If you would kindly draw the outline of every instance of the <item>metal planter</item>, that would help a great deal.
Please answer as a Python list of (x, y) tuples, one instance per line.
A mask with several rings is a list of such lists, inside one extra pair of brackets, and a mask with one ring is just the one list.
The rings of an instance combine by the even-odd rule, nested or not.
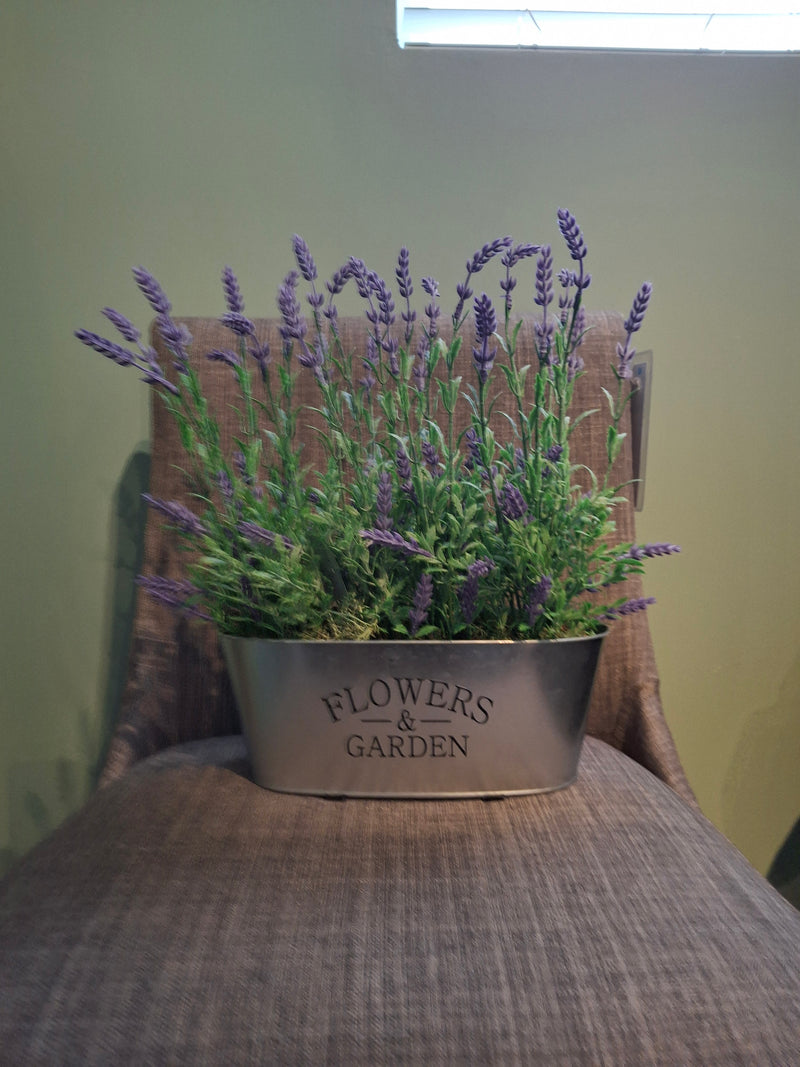
[(276, 791), (327, 796), (413, 798), (455, 798), (500, 796), (550, 791), (565, 787), (575, 780), (593, 681), (604, 634), (553, 641), (386, 641), (360, 642), (267, 640), (221, 636), (257, 784)]

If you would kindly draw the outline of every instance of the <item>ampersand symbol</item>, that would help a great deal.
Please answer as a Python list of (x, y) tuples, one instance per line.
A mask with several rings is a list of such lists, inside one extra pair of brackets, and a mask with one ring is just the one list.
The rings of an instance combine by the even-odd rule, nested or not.
[(400, 718), (397, 723), (397, 729), (401, 731), (413, 731), (415, 728), (415, 722), (411, 717), (409, 712), (407, 709), (403, 709)]

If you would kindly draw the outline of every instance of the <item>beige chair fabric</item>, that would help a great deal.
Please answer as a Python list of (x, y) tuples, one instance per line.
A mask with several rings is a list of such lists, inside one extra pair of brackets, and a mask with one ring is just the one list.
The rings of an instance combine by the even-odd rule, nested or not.
[[(128, 680), (118, 725), (109, 749), (102, 779), (106, 783), (124, 773), (132, 764), (170, 745), (239, 732), (234, 700), (215, 632), (210, 625), (177, 617), (140, 592), (137, 603)], [(639, 762), (687, 798), (693, 799), (661, 707), (658, 676), (645, 612), (615, 621), (605, 645), (590, 710), (588, 731)], [(612, 368), (617, 342), (625, 337), (621, 315), (598, 312), (588, 315), (589, 332), (580, 350), (587, 370), (576, 386), (574, 412), (598, 408), (598, 416), (585, 419), (572, 437), (571, 458), (599, 472), (605, 469), (607, 403), (600, 388), (616, 389)], [(210, 349), (230, 347), (231, 333), (214, 319), (185, 319), (194, 340), (190, 354), (227, 441), (235, 431), (237, 384), (229, 368), (204, 358)], [(154, 392), (152, 408), (152, 457), (150, 494), (158, 498), (192, 504), (184, 456), (175, 424)], [(143, 573), (180, 578), (185, 556), (172, 533), (162, 528), (159, 516), (150, 510), (146, 528)], [(346, 350), (364, 353), (368, 324), (362, 319), (346, 318), (339, 321)], [(617, 532), (620, 542), (636, 540), (633, 504), (625, 503), (616, 510)], [(527, 318), (519, 334), (518, 363), (535, 363), (533, 318)], [(255, 322), (259, 339), (270, 343), (273, 359), (280, 359), (281, 347), (278, 319)], [(633, 475), (629, 432), (614, 476), (617, 483), (627, 482)], [(298, 388), (301, 396), (316, 404), (318, 389), (310, 371), (301, 371)], [(466, 330), (459, 371), (467, 378), (472, 374), (470, 330)], [(634, 577), (614, 590), (616, 596), (643, 596), (641, 581)], [(312, 463), (320, 447), (313, 432), (308, 433), (306, 455)], [(152, 338), (164, 368), (172, 361), (157, 335)], [(493, 375), (493, 390), (503, 393), (502, 374)], [(629, 431), (627, 412), (621, 430)]]

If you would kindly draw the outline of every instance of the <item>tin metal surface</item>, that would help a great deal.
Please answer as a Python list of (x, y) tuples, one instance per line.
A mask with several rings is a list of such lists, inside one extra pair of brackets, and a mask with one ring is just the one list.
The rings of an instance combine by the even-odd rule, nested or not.
[(593, 681), (603, 639), (603, 635), (546, 642), (465, 641), (461, 642), (401, 641), (347, 642), (261, 640), (222, 636), (221, 640), (231, 676), (257, 783), (272, 790), (328, 796), (418, 798), (451, 798), (513, 795), (562, 789), (575, 779)]

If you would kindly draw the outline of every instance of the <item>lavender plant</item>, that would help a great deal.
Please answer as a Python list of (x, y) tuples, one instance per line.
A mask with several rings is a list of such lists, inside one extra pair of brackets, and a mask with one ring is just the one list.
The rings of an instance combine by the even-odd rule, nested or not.
[[(647, 282), (637, 292), (615, 360), (616, 395), (608, 392), (607, 468), (598, 475), (571, 464), (570, 435), (588, 413), (570, 414), (574, 388), (584, 369), (580, 349), (586, 331), (583, 298), (590, 281), (584, 237), (570, 211), (558, 211), (558, 225), (573, 265), (555, 275), (550, 245), (515, 244), (509, 236), (487, 243), (467, 261), (464, 281), (458, 284), (449, 341), (442, 336), (439, 283), (427, 276), (419, 283), (428, 301), (418, 319), (408, 249), (401, 249), (395, 272), (400, 312), (387, 282), (353, 257), (322, 286), (311, 251), (298, 235), (292, 240), (295, 263), (277, 292), (282, 348), (276, 355), (258, 340), (232, 269), (221, 274), (232, 347), (205, 352), (205, 358), (228, 365), (239, 384), (241, 431), (229, 456), (190, 357), (191, 338), (156, 280), (141, 267), (133, 275), (152, 310), (176, 373), (168, 375), (133, 323), (114, 309), (103, 309), (126, 345), (81, 329), (77, 339), (121, 365), (137, 367), (176, 419), (197, 487), (195, 508), (146, 496), (148, 502), (192, 552), (185, 581), (143, 575), (142, 589), (174, 610), (212, 621), (226, 634), (280, 638), (549, 639), (595, 633), (609, 620), (643, 610), (653, 598), (609, 599), (612, 587), (643, 568), (645, 559), (680, 551), (674, 544), (615, 544), (613, 514), (623, 488), (610, 480), (622, 444), (621, 419), (633, 391), (631, 341), (640, 328), (652, 294)], [(519, 366), (517, 344), (521, 322), (511, 320), (518, 264), (533, 258), (536, 366)], [(297, 398), (298, 375), (314, 375), (324, 429), (325, 463), (307, 470), (300, 433), (309, 411)], [(346, 352), (339, 330), (335, 298), (351, 283), (363, 301), (369, 328), (364, 352)], [(476, 278), (495, 259), (502, 267), (500, 313), (489, 295), (473, 291)], [(495, 386), (501, 374), (513, 403), (498, 421)], [(464, 353), (463, 326), (473, 314), (475, 344)], [(308, 311), (299, 301), (302, 280)]]

